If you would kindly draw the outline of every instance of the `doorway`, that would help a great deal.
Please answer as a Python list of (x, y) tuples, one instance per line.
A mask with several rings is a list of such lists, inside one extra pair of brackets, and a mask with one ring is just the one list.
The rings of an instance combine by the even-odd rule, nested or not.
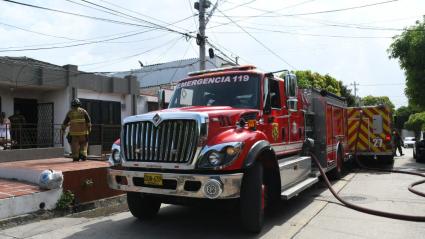
[(32, 99), (14, 98), (14, 112), (17, 112), (18, 109), (25, 118), (25, 120), (28, 125), (32, 125), (36, 126), (38, 122), (38, 117), (37, 106), (38, 104), (36, 99)]

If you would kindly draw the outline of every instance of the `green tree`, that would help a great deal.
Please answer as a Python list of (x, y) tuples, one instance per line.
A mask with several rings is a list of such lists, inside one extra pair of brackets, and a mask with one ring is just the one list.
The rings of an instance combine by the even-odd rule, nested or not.
[(422, 22), (416, 20), (416, 24), (407, 28), (399, 35), (394, 37), (393, 43), (389, 46), (388, 52), (391, 58), (397, 58), (401, 67), (405, 72), (406, 78), (406, 84), (405, 93), (409, 101), (409, 105), (420, 108), (421, 110), (425, 110), (425, 43), (425, 15)]
[(390, 97), (384, 96), (373, 96), (369, 95), (367, 96), (362, 98), (361, 101), (362, 105), (366, 106), (381, 105), (385, 105), (389, 106), (393, 112), (395, 107), (394, 105), (389, 98)]
[(351, 91), (348, 87), (344, 85), (342, 81), (339, 81), (339, 85), (341, 94), (341, 96), (345, 98), (349, 107), (355, 106), (355, 101), (356, 103), (355, 97), (351, 92)]
[(411, 114), (407, 122), (405, 122), (405, 127), (410, 130), (415, 131), (416, 135), (417, 134), (421, 131), (425, 131), (425, 112), (423, 112), (419, 113)]
[(402, 106), (396, 110), (394, 114), (395, 120), (394, 119), (394, 124), (397, 129), (402, 129), (404, 126), (405, 122), (407, 122), (410, 116), (411, 115), (418, 112), (418, 111), (409, 106)]
[[(355, 106), (355, 98), (351, 91), (348, 87), (344, 85), (342, 81), (338, 81), (333, 77), (328, 74), (322, 75), (319, 73), (308, 70), (300, 70), (294, 72), (297, 77), (298, 84), (299, 88), (315, 88), (321, 90), (323, 89), (329, 92), (333, 93), (337, 95), (345, 98), (348, 106)], [(281, 76), (283, 79), (283, 74)]]
[(335, 94), (339, 96), (341, 96), (341, 90), (339, 81), (337, 80), (333, 77), (327, 74), (325, 75), (321, 75), (320, 73), (309, 71), (311, 70), (306, 70), (304, 71), (296, 71), (294, 72), (297, 77), (299, 87), (302, 88), (314, 88), (322, 90), (323, 89), (327, 91)]

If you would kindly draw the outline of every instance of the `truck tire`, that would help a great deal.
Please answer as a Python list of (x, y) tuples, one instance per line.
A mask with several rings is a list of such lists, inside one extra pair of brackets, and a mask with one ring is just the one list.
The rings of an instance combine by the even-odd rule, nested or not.
[(149, 220), (154, 218), (157, 214), (161, 205), (161, 203), (158, 199), (151, 196), (136, 192), (127, 192), (127, 201), (129, 209), (132, 215), (137, 218), (141, 220)]
[(338, 180), (342, 177), (343, 173), (343, 164), (344, 162), (342, 154), (342, 150), (340, 149), (338, 149), (336, 167), (334, 168), (328, 173), (329, 179), (334, 180)]
[(245, 230), (250, 232), (257, 233), (261, 231), (263, 225), (264, 215), (264, 198), (265, 194), (264, 190), (265, 188), (263, 182), (263, 168), (260, 162), (256, 161), (252, 166), (248, 168), (244, 174), (241, 187), (240, 202), (240, 213), (242, 225)]

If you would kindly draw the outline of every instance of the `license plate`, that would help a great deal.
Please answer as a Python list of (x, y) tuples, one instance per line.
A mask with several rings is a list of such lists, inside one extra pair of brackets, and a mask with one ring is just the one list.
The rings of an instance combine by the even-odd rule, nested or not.
[(144, 184), (146, 185), (163, 186), (163, 182), (162, 175), (160, 174), (154, 174), (146, 173), (148, 174), (144, 174)]

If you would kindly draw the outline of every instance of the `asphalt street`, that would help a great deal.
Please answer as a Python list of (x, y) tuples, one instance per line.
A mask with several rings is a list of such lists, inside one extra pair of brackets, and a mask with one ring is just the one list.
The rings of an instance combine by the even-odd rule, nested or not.
[[(266, 215), (265, 226), (262, 232), (258, 235), (247, 234), (239, 228), (237, 211), (231, 207), (191, 207), (164, 205), (156, 219), (149, 222), (141, 222), (132, 217), (128, 211), (105, 216), (98, 216), (90, 214), (52, 219), (15, 227), (0, 231), (0, 239), (25, 238), (91, 238), (95, 239), (120, 238), (249, 238), (312, 238), (316, 239), (325, 238), (342, 238), (346, 239), (359, 238), (425, 238), (425, 223), (409, 222), (390, 219), (369, 215), (351, 210), (342, 206), (337, 202), (326, 188), (323, 183), (319, 183), (296, 197), (288, 201), (283, 201), (271, 212)], [(357, 204), (370, 208), (400, 213), (425, 216), (425, 199), (411, 193), (407, 189), (408, 185), (419, 178), (407, 175), (365, 171), (356, 171), (348, 174), (342, 180), (335, 182), (334, 186), (345, 199)], [(405, 149), (406, 156), (396, 158), (394, 167), (425, 172), (425, 164), (418, 164), (412, 159), (412, 149)], [(425, 191), (425, 186), (418, 186), (418, 190)]]

